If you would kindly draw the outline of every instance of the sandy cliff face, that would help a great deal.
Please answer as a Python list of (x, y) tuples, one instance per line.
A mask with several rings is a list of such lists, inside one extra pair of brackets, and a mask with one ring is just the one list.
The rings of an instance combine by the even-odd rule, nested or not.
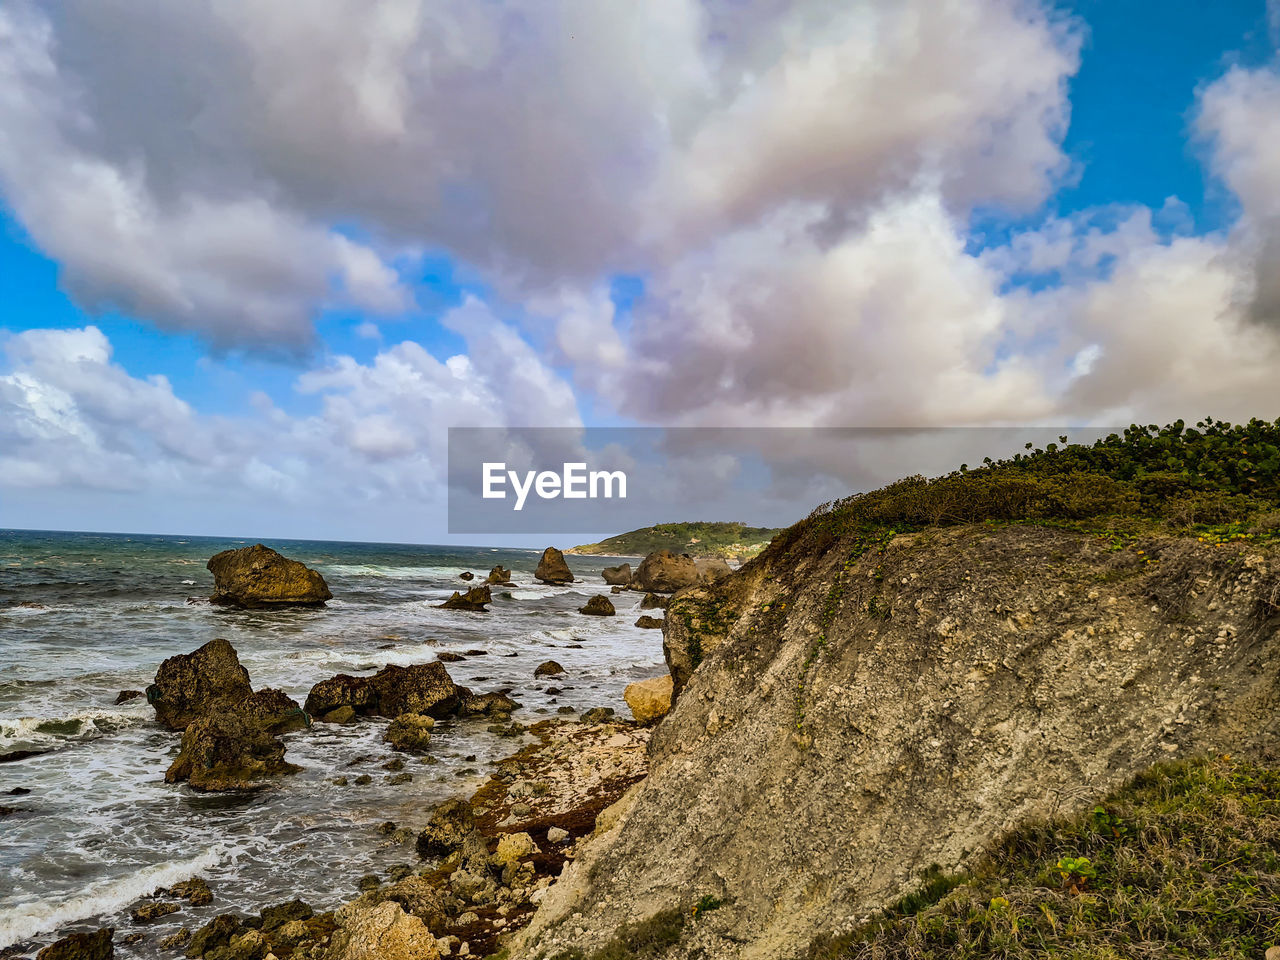
[(1271, 749), (1280, 720), (1280, 549), (1156, 537), (1120, 542), (1070, 531), (1034, 526), (975, 526), (898, 536), (881, 542), (844, 540), (818, 551), (772, 551), (719, 584), (678, 594), (668, 611), (665, 641), (679, 696), (650, 743), (650, 773), (604, 821), (611, 827), (590, 844), (547, 896), (513, 957), (552, 956), (574, 945), (590, 952), (623, 924), (712, 895), (726, 904), (691, 923), (670, 957), (777, 958), (799, 955), (815, 934), (847, 926), (909, 887), (931, 863), (953, 869), (995, 835), (1028, 817), (1081, 806), (1153, 762), (1204, 751), (1259, 752)]

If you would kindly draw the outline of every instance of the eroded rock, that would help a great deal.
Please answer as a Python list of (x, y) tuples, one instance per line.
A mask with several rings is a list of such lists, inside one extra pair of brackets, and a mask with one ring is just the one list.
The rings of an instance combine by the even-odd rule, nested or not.
[(207, 568), (215, 577), (215, 587), (211, 602), (250, 608), (285, 606), (318, 606), (333, 597), (322, 575), (298, 561), (292, 560), (261, 544), (221, 552), (208, 561)]
[(604, 568), (602, 572), (602, 578), (607, 585), (614, 585), (625, 586), (630, 583), (632, 576), (632, 570), (629, 563)]
[(603, 595), (593, 595), (587, 602), (578, 612), (585, 615), (598, 616), (614, 616), (616, 613), (615, 607), (609, 599)]
[(536, 568), (534, 576), (539, 581), (554, 585), (573, 583), (574, 577), (567, 564), (561, 551), (553, 547), (548, 547), (544, 551)]
[(162, 662), (157, 672), (155, 682), (147, 688), (146, 695), (156, 712), (156, 719), (171, 730), (182, 730), (197, 717), (234, 708), (253, 693), (248, 672), (240, 663), (233, 647), (227, 640), (219, 638), (208, 642), (192, 653), (171, 657)]
[(350, 707), (356, 715), (385, 717), (392, 719), (406, 713), (420, 713), (439, 719), (454, 712), (461, 701), (462, 689), (455, 685), (440, 661), (408, 666), (388, 665), (372, 677), (355, 677), (341, 674), (316, 684), (307, 697), (305, 708), (308, 713), (323, 717), (341, 707)]
[(700, 577), (695, 560), (687, 554), (677, 555), (666, 549), (651, 552), (642, 562), (632, 580), (632, 586), (648, 592), (667, 593), (673, 592), (698, 584)]
[(662, 676), (641, 681), (626, 686), (624, 693), (624, 699), (637, 722), (650, 723), (666, 715), (671, 709), (673, 683), (669, 673)]

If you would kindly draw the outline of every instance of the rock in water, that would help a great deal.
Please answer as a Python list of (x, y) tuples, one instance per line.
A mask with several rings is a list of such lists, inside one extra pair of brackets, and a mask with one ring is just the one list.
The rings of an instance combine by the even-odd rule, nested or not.
[(207, 568), (215, 577), (215, 589), (210, 601), (217, 603), (252, 608), (299, 605), (317, 606), (333, 597), (323, 577), (300, 562), (288, 559), (260, 543), (250, 547), (220, 552), (208, 561)]
[(155, 683), (147, 688), (146, 695), (156, 712), (157, 720), (171, 730), (182, 730), (197, 717), (234, 708), (253, 693), (248, 672), (240, 663), (232, 645), (224, 639), (214, 639), (190, 654), (174, 656), (163, 661), (157, 672)]
[(356, 900), (339, 909), (335, 915), (338, 925), (323, 960), (438, 960), (439, 954), (435, 938), (420, 918), (405, 913), (397, 902), (385, 901), (371, 906)]
[(259, 789), (270, 778), (299, 771), (299, 767), (284, 761), (285, 748), (283, 743), (243, 712), (232, 712), (200, 717), (189, 725), (183, 735), (179, 754), (166, 773), (165, 780), (170, 783), (188, 782), (193, 789), (210, 792)]
[(625, 563), (617, 566), (606, 567), (602, 572), (603, 581), (608, 585), (614, 585), (625, 586), (630, 583), (632, 575), (631, 567), (629, 563)]
[(641, 681), (628, 685), (624, 692), (624, 698), (636, 721), (640, 723), (648, 723), (661, 718), (670, 711), (673, 685), (670, 673), (662, 676)]
[(420, 713), (439, 719), (453, 713), (461, 703), (462, 689), (454, 684), (441, 661), (404, 667), (389, 665), (372, 677), (356, 677), (339, 675), (314, 685), (307, 698), (305, 708), (310, 715), (323, 717), (340, 707), (351, 707), (357, 715), (386, 717), (392, 719), (406, 713)]
[(114, 701), (114, 705), (121, 705), (136, 699), (143, 698), (146, 694), (142, 691), (134, 690), (122, 690)]
[(446, 856), (461, 848), (477, 831), (472, 805), (465, 799), (455, 798), (438, 805), (432, 812), (427, 827), (419, 833), (416, 843), (417, 853), (425, 859)]
[(556, 676), (565, 673), (564, 667), (554, 660), (550, 660), (545, 662), (537, 667), (534, 672), (534, 678), (550, 676)]
[(692, 557), (686, 554), (676, 555), (665, 549), (651, 553), (643, 560), (633, 579), (633, 586), (646, 591), (664, 593), (674, 592), (698, 584), (700, 579), (696, 563)]
[(384, 740), (396, 749), (414, 753), (424, 753), (431, 741), (431, 735), (435, 722), (431, 717), (420, 714), (403, 714), (392, 721), (384, 735)]
[(486, 612), (486, 605), (491, 602), (490, 586), (487, 584), (471, 588), (464, 595), (455, 590), (451, 597), (437, 607), (441, 609), (458, 610), (477, 612)]
[(646, 615), (641, 615), (635, 623), (635, 626), (647, 629), (662, 629), (664, 625), (665, 620)]
[(255, 692), (240, 704), (236, 711), (243, 714), (251, 721), (273, 734), (282, 734), (306, 728), (311, 725), (311, 718), (297, 703), (281, 691), (277, 689), (268, 688)]
[(640, 606), (641, 610), (650, 609), (666, 609), (671, 598), (661, 596), (655, 593), (649, 592), (643, 596)]
[(37, 960), (110, 960), (114, 957), (113, 928), (102, 928), (92, 933), (75, 933), (58, 940), (37, 953)]
[(544, 550), (534, 575), (536, 579), (545, 583), (556, 585), (572, 583), (574, 579), (561, 551), (553, 547), (549, 547)]
[(701, 582), (712, 583), (726, 576), (732, 574), (733, 570), (725, 560), (720, 558), (696, 559), (695, 564)]
[(470, 581), (474, 579), (474, 575), (471, 571), (466, 571), (459, 574), (459, 577), (465, 581)]
[(611, 601), (605, 595), (593, 595), (588, 601), (584, 607), (579, 608), (579, 613), (586, 615), (599, 616), (614, 616), (616, 611)]
[(510, 586), (514, 585), (511, 581), (511, 571), (499, 565), (495, 565), (492, 569), (487, 578), (487, 583), (491, 585), (506, 586)]
[(1109, 540), (1083, 531), (1026, 525), (933, 527), (919, 533), (885, 534), (870, 550), (857, 527), (845, 532), (820, 517), (784, 536), (734, 576), (674, 596), (664, 641), (688, 667), (674, 679), (675, 704), (649, 741), (649, 774), (626, 799), (625, 815), (586, 846), (547, 893), (528, 931), (510, 944), (513, 960), (528, 960), (554, 944), (603, 944), (622, 926), (709, 891), (727, 900), (712, 922), (697, 924), (697, 944), (706, 957), (785, 957), (918, 888), (929, 864), (951, 873), (1013, 825), (1048, 816), (1068, 797), (1085, 807), (1153, 765), (1205, 753), (1262, 756), (1280, 737), (1274, 691), (1280, 688), (1280, 620), (1273, 602), (1280, 579), (1280, 547), (1254, 542), (1216, 545), (1166, 533), (1141, 534), (1116, 552)]
[(509, 714), (520, 706), (516, 701), (503, 694), (495, 692), (477, 695), (468, 693), (464, 697), (458, 713), (463, 716), (469, 716)]

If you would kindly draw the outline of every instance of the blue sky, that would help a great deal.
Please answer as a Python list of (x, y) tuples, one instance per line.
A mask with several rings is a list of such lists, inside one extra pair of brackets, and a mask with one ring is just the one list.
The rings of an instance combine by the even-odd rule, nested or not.
[[(376, 35), (351, 4), (336, 1), (318, 39), (331, 63), (289, 46), (288, 6), (237, 35), (188, 4), (127, 12), (23, 1), (0, 13), (0, 66), (19, 78), (0, 118), (0, 254), (0, 444), (0, 525), (224, 533), (410, 540), (443, 539), (440, 432), (447, 425), (769, 424), (791, 426), (1093, 422), (1203, 415), (1280, 415), (1264, 364), (1272, 345), (1264, 322), (1271, 183), (1280, 183), (1275, 114), (1278, 8), (1256, 2), (1136, 4), (1082, 0), (1077, 4), (957, 3), (947, 8), (870, 2), (824, 22), (821, 6), (669, 2), (661, 17), (621, 6), (495, 4), (482, 18), (445, 4), (471, 42), (425, 79), (417, 56), (436, 42), (412, 0)], [(206, 88), (200, 66), (229, 56), (284, 65)], [(130, 55), (181, 23), (174, 51)], [(315, 508), (337, 497), (358, 506), (337, 518)], [(1216, 387), (1174, 375), (1207, 363)], [(507, 16), (538, 20), (525, 35), (502, 28)], [(1169, 340), (1160, 350), (1133, 355), (1147, 335)]]

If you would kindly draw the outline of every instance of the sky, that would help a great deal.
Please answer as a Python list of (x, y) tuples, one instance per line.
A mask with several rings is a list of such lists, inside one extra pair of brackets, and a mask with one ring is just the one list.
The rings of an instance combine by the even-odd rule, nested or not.
[(947, 427), (1115, 424), (1280, 415), (1280, 1), (1038, 0), (490, 0), (0, 0), (0, 526), (446, 543), (445, 456), (448, 426)]

